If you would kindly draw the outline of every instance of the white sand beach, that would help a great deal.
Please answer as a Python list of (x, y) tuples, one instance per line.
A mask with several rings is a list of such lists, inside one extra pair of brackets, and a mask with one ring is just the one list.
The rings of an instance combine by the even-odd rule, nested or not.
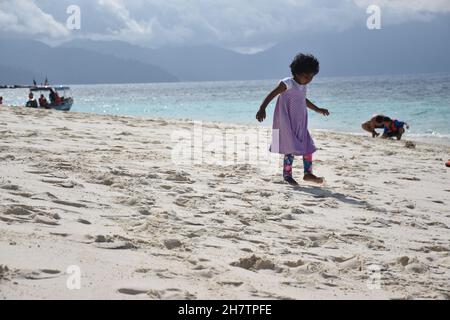
[[(369, 137), (326, 132), (312, 132), (318, 149), (314, 163), (315, 173), (327, 178), (323, 187), (302, 182), (297, 189), (282, 182), (280, 162), (261, 161), (257, 163), (239, 157), (256, 142), (236, 139), (234, 151), (229, 154), (238, 160), (234, 163), (215, 163), (210, 159), (222, 157), (220, 144), (212, 153), (204, 148), (202, 159), (191, 162), (176, 157), (179, 146), (173, 142), (174, 133), (195, 131), (192, 122), (184, 121), (50, 111), (0, 106), (0, 299), (450, 299), (450, 170), (444, 164), (450, 156), (450, 148), (417, 141), (415, 148), (403, 141), (386, 141)], [(234, 133), (257, 137), (263, 129), (270, 135), (268, 127), (210, 123), (203, 123), (203, 135), (208, 137), (208, 131)], [(294, 164), (294, 177), (301, 181), (303, 164), (297, 158)], [(269, 154), (263, 142), (258, 154)], [(222, 140), (202, 144), (214, 147)], [(81, 278), (74, 278), (79, 270)]]

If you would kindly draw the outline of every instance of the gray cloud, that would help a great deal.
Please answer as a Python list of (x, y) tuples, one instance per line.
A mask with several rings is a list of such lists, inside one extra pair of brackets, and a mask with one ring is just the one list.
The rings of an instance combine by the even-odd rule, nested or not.
[[(0, 0), (0, 32), (38, 35), (42, 38), (63, 41), (78, 37), (111, 40), (122, 40), (152, 47), (167, 45), (178, 45), (210, 43), (243, 51), (255, 51), (266, 48), (278, 42), (303, 34), (337, 32), (356, 27), (365, 28), (366, 8), (372, 4), (377, 4), (381, 7), (384, 26), (417, 20), (430, 20), (437, 15), (450, 13), (450, 1), (446, 0), (340, 0), (249, 0), (244, 2), (240, 0), (114, 0), (49, 0), (45, 1), (19, 0)], [(82, 11), (82, 31), (69, 32), (64, 27), (66, 17), (65, 8), (72, 3), (80, 6)]]
[(0, 0), (0, 31), (4, 32), (20, 34), (29, 34), (33, 35), (44, 34), (52, 38), (60, 38), (68, 36), (69, 33), (65, 26), (54, 19), (52, 15), (44, 12), (36, 5), (34, 1), (20, 0)]

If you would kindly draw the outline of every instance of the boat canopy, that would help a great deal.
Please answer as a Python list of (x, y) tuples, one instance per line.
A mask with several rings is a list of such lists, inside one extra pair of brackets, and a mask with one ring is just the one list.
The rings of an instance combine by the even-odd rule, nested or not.
[(45, 86), (41, 87), (33, 87), (29, 90), (33, 92), (40, 91), (53, 91), (70, 90), (70, 87), (66, 87), (62, 86), (54, 87)]

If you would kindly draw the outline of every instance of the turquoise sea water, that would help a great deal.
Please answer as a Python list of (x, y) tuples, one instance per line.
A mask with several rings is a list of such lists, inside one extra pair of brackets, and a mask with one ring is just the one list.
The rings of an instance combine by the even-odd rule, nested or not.
[[(408, 137), (430, 138), (450, 145), (450, 74), (423, 74), (421, 75), (353, 77), (326, 78), (318, 76), (308, 87), (308, 97), (319, 106), (328, 108), (332, 114), (327, 119), (310, 111), (310, 128), (315, 129), (322, 129), (356, 133), (361, 133), (360, 125), (374, 114), (381, 113), (408, 122), (411, 126)], [(277, 84), (278, 80), (253, 81), (203, 82), (111, 85), (71, 85), (75, 103), (72, 111), (111, 114), (146, 116), (227, 122), (250, 123), (256, 124), (255, 115), (261, 102), (271, 89)], [(24, 105), (28, 90), (0, 90), (6, 104)], [(264, 125), (271, 125), (274, 101), (268, 109), (268, 117)]]

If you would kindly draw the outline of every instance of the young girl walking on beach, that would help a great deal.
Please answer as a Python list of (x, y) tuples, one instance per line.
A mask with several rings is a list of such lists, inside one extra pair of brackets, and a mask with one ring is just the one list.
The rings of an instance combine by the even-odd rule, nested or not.
[(319, 71), (319, 63), (315, 57), (311, 55), (299, 54), (294, 59), (290, 66), (293, 77), (281, 80), (279, 84), (264, 100), (255, 118), (261, 123), (266, 117), (266, 108), (275, 97), (279, 96), (276, 105), (273, 122), (273, 131), (272, 144), (270, 148), (270, 152), (284, 154), (283, 178), (286, 182), (292, 185), (299, 185), (292, 177), (292, 167), (295, 156), (303, 156), (304, 172), (304, 180), (319, 183), (323, 183), (323, 178), (314, 175), (312, 169), (312, 154), (317, 150), (308, 130), (308, 115), (307, 108), (312, 110), (325, 116), (329, 116), (329, 111), (316, 106), (306, 98), (307, 84), (311, 82), (314, 77)]

